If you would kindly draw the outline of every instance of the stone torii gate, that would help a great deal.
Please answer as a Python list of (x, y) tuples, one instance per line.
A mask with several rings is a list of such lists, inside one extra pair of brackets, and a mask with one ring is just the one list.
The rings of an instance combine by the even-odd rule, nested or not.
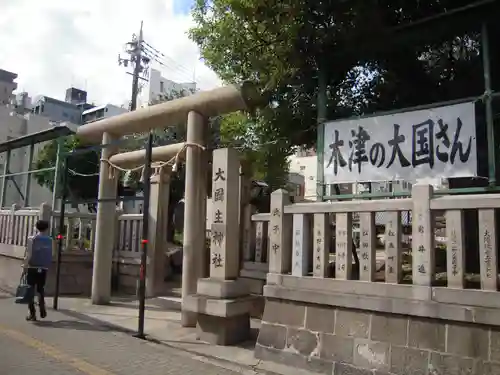
[[(182, 287), (182, 325), (188, 327), (196, 327), (199, 311), (193, 304), (193, 296), (197, 296), (197, 282), (203, 276), (207, 260), (205, 256), (206, 185), (204, 181), (206, 176), (207, 160), (203, 151), (207, 143), (207, 121), (209, 117), (241, 110), (247, 110), (257, 102), (258, 94), (251, 83), (245, 83), (240, 86), (228, 86), (194, 94), (190, 96), (159, 104), (80, 126), (76, 134), (85, 140), (100, 141), (108, 146), (122, 137), (129, 134), (146, 132), (156, 128), (161, 128), (187, 121), (187, 142), (152, 148), (152, 162), (167, 162), (173, 158), (178, 159), (185, 152), (186, 168)], [(105, 201), (98, 204), (91, 300), (93, 304), (106, 304), (110, 302), (111, 292), (112, 251), (116, 228), (116, 217), (114, 203)], [(116, 147), (111, 145), (102, 149), (100, 168), (98, 199), (116, 198), (117, 175), (112, 173), (113, 166), (134, 167), (145, 163), (145, 149), (118, 154)], [(150, 273), (146, 281), (148, 290), (154, 289), (155, 275), (155, 257), (159, 255), (157, 250), (160, 246), (153, 247), (148, 257)], [(152, 202), (151, 207), (153, 219), (162, 210), (161, 206), (169, 204), (161, 199), (162, 194), (154, 194), (156, 188), (152, 187), (152, 197), (156, 196), (161, 201)], [(219, 337), (205, 337), (209, 340), (228, 344), (234, 339)], [(152, 219), (150, 244), (157, 238), (155, 220)], [(156, 182), (161, 186), (165, 176), (161, 174), (152, 179), (152, 184)], [(233, 180), (234, 167), (230, 167), (227, 172)], [(222, 298), (226, 295), (217, 292), (215, 297)], [(236, 156), (224, 154), (223, 160)], [(224, 283), (218, 290), (227, 289)], [(237, 248), (228, 251), (238, 252)], [(224, 327), (231, 328), (226, 323)]]

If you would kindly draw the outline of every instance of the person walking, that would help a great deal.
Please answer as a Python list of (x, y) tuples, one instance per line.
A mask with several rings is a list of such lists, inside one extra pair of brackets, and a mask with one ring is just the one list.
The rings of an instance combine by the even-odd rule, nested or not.
[(50, 225), (47, 221), (39, 220), (36, 224), (37, 235), (28, 238), (24, 265), (26, 274), (26, 281), (29, 286), (28, 295), (28, 300), (29, 314), (26, 318), (27, 321), (36, 321), (35, 296), (36, 292), (38, 295), (40, 318), (44, 319), (47, 315), (45, 304), (45, 296), (44, 291), (48, 270), (52, 262), (53, 244), (53, 239), (48, 233)]

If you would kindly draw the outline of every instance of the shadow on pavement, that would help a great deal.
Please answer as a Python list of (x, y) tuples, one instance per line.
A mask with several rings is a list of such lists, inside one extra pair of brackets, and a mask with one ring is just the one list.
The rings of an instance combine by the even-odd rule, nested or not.
[[(134, 301), (130, 301), (134, 303), (134, 304), (129, 303), (131, 302), (125, 302), (114, 301), (110, 302), (109, 306), (114, 307), (118, 307), (136, 310), (138, 310), (138, 302)], [(145, 308), (146, 311), (165, 311), (161, 307), (148, 305)]]
[(91, 331), (110, 331), (109, 327), (101, 326), (79, 321), (69, 320), (62, 320), (50, 321), (37, 321), (32, 323), (35, 325), (41, 327), (46, 327), (62, 329), (78, 330)]
[(92, 326), (101, 328), (101, 330), (114, 331), (129, 334), (134, 334), (135, 332), (133, 331), (115, 324), (104, 322), (98, 319), (88, 316), (84, 314), (69, 310), (63, 309), (58, 309), (57, 311), (71, 318), (73, 318), (83, 322), (82, 323)]

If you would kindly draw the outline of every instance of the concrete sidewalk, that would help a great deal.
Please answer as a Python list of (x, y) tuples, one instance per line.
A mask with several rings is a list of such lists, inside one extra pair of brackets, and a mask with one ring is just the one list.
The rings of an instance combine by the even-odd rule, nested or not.
[[(167, 310), (153, 300), (147, 300), (146, 306), (145, 331), (149, 338), (158, 343), (188, 352), (194, 355), (245, 367), (261, 372), (288, 375), (292, 374), (303, 375), (308, 375), (312, 373), (287, 366), (255, 359), (253, 352), (256, 338), (261, 321), (256, 320), (252, 321), (253, 340), (237, 346), (219, 346), (207, 344), (196, 339), (196, 330), (192, 328), (183, 328), (180, 324), (181, 311)], [(80, 319), (91, 321), (131, 333), (136, 332), (138, 323), (138, 302), (132, 297), (114, 298), (110, 305), (102, 306), (92, 305), (88, 299), (82, 298), (71, 298), (65, 297), (59, 299), (59, 312)], [(47, 305), (52, 307), (52, 298), (47, 298)]]

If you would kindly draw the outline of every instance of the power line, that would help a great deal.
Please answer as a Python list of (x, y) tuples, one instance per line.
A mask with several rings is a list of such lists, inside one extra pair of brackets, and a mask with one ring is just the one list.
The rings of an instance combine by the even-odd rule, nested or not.
[(209, 86), (209, 82), (204, 80), (199, 77), (195, 77), (195, 69), (191, 70), (184, 65), (178, 62), (172, 58), (166, 55), (157, 49), (147, 42), (143, 40), (143, 52), (155, 62), (167, 69), (171, 70), (178, 74), (182, 79), (188, 82), (199, 83), (205, 83)]
[(177, 62), (173, 59), (155, 48), (148, 43), (143, 41), (144, 50), (154, 58), (154, 60), (164, 66), (179, 70), (189, 76), (193, 73), (188, 68), (181, 64)]

